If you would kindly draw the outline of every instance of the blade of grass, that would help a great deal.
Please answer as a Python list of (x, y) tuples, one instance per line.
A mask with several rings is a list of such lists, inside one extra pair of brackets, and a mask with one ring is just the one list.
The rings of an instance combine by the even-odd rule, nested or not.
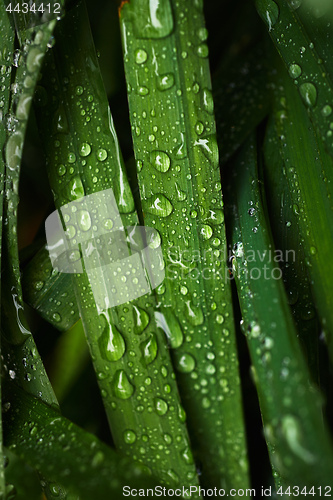
[[(196, 472), (190, 451), (184, 413), (181, 407), (165, 336), (158, 328), (154, 316), (156, 301), (154, 295), (146, 295), (113, 308), (96, 304), (87, 272), (74, 275), (74, 287), (80, 312), (111, 430), (117, 449), (147, 464), (159, 478), (169, 484), (197, 484)], [(138, 218), (135, 212), (133, 198), (126, 177), (118, 142), (99, 70), (84, 3), (80, 2), (59, 25), (54, 50), (54, 59), (49, 58), (41, 82), (48, 96), (48, 107), (37, 108), (36, 112), (46, 152), (50, 182), (58, 209), (65, 204), (77, 200), (79, 210), (83, 196), (102, 192), (109, 188), (113, 189), (124, 227), (138, 225)], [(97, 279), (93, 282), (94, 290), (108, 297), (108, 288), (114, 287), (111, 278), (96, 269)], [(112, 225), (103, 205), (94, 207), (98, 216), (97, 226), (104, 224), (110, 232)], [(94, 237), (94, 224), (83, 228), (79, 221), (75, 228), (77, 241), (85, 234)], [(101, 239), (99, 251), (108, 250), (108, 241)], [(128, 290), (124, 281), (123, 289), (125, 294)], [(124, 273), (125, 279), (131, 280), (131, 276)]]
[(267, 223), (260, 191), (257, 168), (257, 150), (253, 135), (246, 143), (233, 163), (229, 195), (228, 193), (231, 236), (234, 252), (232, 266), (243, 318), (242, 327), (247, 340), (253, 367), (253, 373), (258, 393), (266, 440), (277, 486), (319, 487), (330, 483), (331, 467), (333, 460), (333, 449), (329, 432), (322, 419), (322, 399), (317, 390), (310, 381), (310, 375), (299, 344), (282, 282), (280, 269), (274, 259), (276, 255), (269, 227)]
[(53, 479), (54, 483), (49, 485), (56, 497), (56, 483), (61, 483), (78, 494), (82, 500), (90, 500), (94, 497), (99, 498), (118, 498), (122, 496), (124, 486), (131, 488), (138, 486), (142, 488), (153, 487), (157, 484), (156, 479), (148, 475), (145, 467), (127, 458), (123, 457), (100, 441), (96, 437), (80, 428), (74, 424), (37, 398), (33, 397), (10, 382), (5, 382), (4, 387), (4, 400), (8, 409), (4, 412), (5, 444), (8, 448), (42, 474)]
[[(333, 156), (333, 147), (331, 123), (331, 117), (333, 102), (333, 73), (330, 73), (332, 44), (331, 28), (327, 25), (327, 21), (319, 23), (314, 31), (307, 31), (295, 7), (300, 6), (299, 2), (295, 3), (291, 0), (256, 0), (257, 10), (268, 27), (270, 35), (289, 73), (290, 78), (296, 86), (306, 108), (329, 152)], [(322, 42), (326, 37), (325, 44), (329, 45), (329, 52), (325, 54), (325, 58), (321, 59), (321, 55), (317, 50), (317, 40), (319, 48), (323, 48)], [(316, 23), (315, 19), (307, 12), (308, 24)], [(321, 39), (317, 38), (319, 33), (323, 34)]]
[[(12, 65), (14, 50), (14, 31), (7, 14), (5, 10), (5, 5), (1, 1), (0, 6), (0, 31), (1, 35), (0, 44), (0, 60), (1, 76), (0, 99), (1, 103), (0, 114), (0, 150), (2, 153), (6, 140), (6, 129), (5, 124), (10, 103), (10, 88)], [(0, 270), (2, 263), (2, 232), (3, 221), (4, 185), (5, 165), (3, 155), (0, 153), (0, 242)], [(2, 418), (0, 414), (0, 496), (5, 496), (5, 491), (4, 462), (2, 442)], [(0, 386), (0, 403), (1, 401), (1, 384)]]
[(161, 312), (167, 325), (180, 325), (183, 333), (173, 353), (181, 395), (188, 417), (188, 423), (194, 447), (202, 466), (202, 481), (204, 485), (245, 488), (248, 483), (246, 450), (236, 347), (229, 282), (225, 283), (226, 265), (226, 251), (222, 197), (208, 57), (207, 35), (200, 1), (166, 1), (154, 10), (147, 0), (133, 0), (121, 3), (120, 18), (132, 133), (145, 223), (157, 229), (160, 234), (167, 275), (159, 296)]
[[(333, 360), (333, 317), (331, 303), (331, 298), (333, 294), (333, 268), (328, 263), (331, 259), (331, 248), (333, 235), (332, 190), (330, 181), (333, 169), (333, 160), (326, 150), (319, 135), (313, 127), (309, 118), (296, 91), (287, 74), (281, 69), (280, 76), (281, 80), (276, 87), (275, 93), (274, 120), (275, 133), (278, 139), (279, 154), (282, 160), (284, 175), (287, 183), (293, 210), (296, 216), (304, 251), (314, 299), (326, 337), (331, 360)], [(279, 113), (281, 109), (281, 101), (284, 105), (285, 119), (279, 119)], [(266, 164), (272, 162), (267, 145)], [(267, 141), (271, 140), (268, 135)]]

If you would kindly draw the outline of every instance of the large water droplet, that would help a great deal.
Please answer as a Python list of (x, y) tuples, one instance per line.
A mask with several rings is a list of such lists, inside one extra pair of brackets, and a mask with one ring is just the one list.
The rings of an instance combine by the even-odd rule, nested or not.
[(106, 150), (104, 149), (99, 149), (97, 152), (97, 159), (100, 161), (105, 161), (108, 155)]
[(308, 83), (308, 82), (301, 85), (300, 84), (299, 91), (301, 96), (305, 104), (309, 107), (313, 107), (316, 105), (317, 97), (317, 90), (313, 83)]
[(257, 3), (258, 12), (262, 18), (266, 23), (268, 26), (270, 32), (276, 23), (278, 21), (279, 15), (279, 8), (277, 4), (272, 0), (258, 0)]
[(84, 197), (85, 193), (83, 185), (80, 177), (78, 176), (74, 176), (69, 183), (68, 188), (69, 194), (71, 199), (74, 200)]
[(170, 0), (165, 0), (162, 2), (154, 0), (147, 0), (145, 9), (137, 11), (134, 8), (134, 29), (138, 38), (163, 38), (167, 36), (172, 32), (173, 26), (173, 17)]
[(190, 302), (192, 301), (187, 301), (185, 302), (186, 306), (186, 315), (191, 324), (195, 326), (201, 325), (203, 323), (204, 319), (202, 308), (199, 306), (195, 306)]
[(173, 312), (165, 308), (163, 314), (159, 312), (155, 312), (156, 323), (158, 327), (162, 329), (165, 333), (167, 337), (170, 344), (171, 348), (175, 349), (181, 346), (183, 342), (183, 333), (180, 324), (178, 320)]
[(164, 91), (169, 89), (174, 86), (175, 81), (174, 74), (172, 73), (166, 73), (168, 74), (160, 75), (157, 78), (157, 88), (162, 91)]
[(162, 172), (166, 172), (169, 170), (171, 163), (170, 157), (164, 152), (162, 151), (152, 151), (150, 154), (150, 161), (153, 166), (159, 171)]
[(87, 143), (82, 143), (80, 148), (79, 155), (85, 157), (89, 155), (91, 151), (91, 146)]
[(193, 371), (196, 365), (195, 360), (193, 356), (187, 353), (181, 354), (176, 353), (175, 356), (175, 366), (177, 370), (178, 371), (182, 373), (189, 373)]
[(149, 315), (145, 310), (141, 308), (134, 305), (133, 304), (134, 318), (134, 333), (137, 334), (141, 334), (145, 329), (148, 325), (150, 320)]
[(40, 68), (43, 57), (43, 52), (40, 51), (40, 49), (36, 47), (32, 47), (29, 51), (27, 57), (26, 63), (27, 69), (30, 73), (32, 73), (39, 70)]
[(78, 222), (79, 226), (83, 231), (87, 231), (90, 229), (91, 225), (91, 220), (89, 212), (86, 210), (80, 210), (78, 214)]
[(32, 96), (24, 94), (20, 96), (17, 107), (16, 113), (16, 117), (20, 120), (24, 120), (28, 119), (30, 107), (30, 104), (32, 100)]
[(206, 112), (210, 113), (208, 114), (213, 114), (214, 110), (214, 103), (212, 93), (210, 89), (206, 88), (204, 90), (203, 88), (202, 98), (203, 102), (203, 106)]
[(158, 349), (157, 341), (156, 336), (153, 332), (149, 338), (140, 344), (140, 347), (145, 364), (147, 365), (154, 361), (157, 355)]
[(213, 224), (221, 225), (224, 221), (224, 215), (223, 210), (219, 209), (215, 209), (217, 210), (209, 210), (209, 221)]
[(111, 323), (107, 321), (107, 324), (103, 331), (103, 332), (98, 341), (101, 354), (103, 358), (109, 361), (118, 361), (124, 354), (126, 349), (125, 344), (123, 337), (116, 327)]
[(6, 162), (10, 170), (17, 170), (20, 165), (22, 154), (22, 143), (23, 137), (20, 132), (16, 132), (10, 136), (7, 142), (5, 152)]
[(126, 429), (123, 434), (125, 443), (129, 444), (133, 444), (136, 440), (137, 438), (136, 434), (133, 430), (129, 429)]
[(302, 71), (301, 67), (297, 64), (291, 64), (289, 67), (289, 75), (294, 79), (298, 78), (302, 73)]
[(131, 397), (134, 391), (134, 387), (129, 380), (127, 375), (125, 371), (123, 370), (119, 370), (115, 373), (112, 384), (115, 396), (119, 398), (120, 399), (127, 399)]
[(206, 240), (210, 239), (213, 234), (213, 232), (212, 227), (206, 224), (202, 226), (200, 230), (200, 234), (201, 234), (203, 239)]
[(322, 109), (322, 115), (325, 117), (327, 117), (331, 115), (332, 113), (332, 107), (329, 105), (325, 105)]
[(157, 194), (145, 200), (144, 200), (143, 204), (144, 210), (153, 215), (162, 217), (166, 217), (172, 213), (173, 207), (170, 201), (162, 194)]
[(162, 416), (166, 414), (168, 410), (168, 404), (163, 399), (159, 398), (155, 398), (154, 400), (156, 412), (157, 414)]
[(137, 49), (135, 53), (135, 62), (138, 64), (142, 64), (146, 62), (148, 57), (148, 56), (147, 52), (143, 49)]

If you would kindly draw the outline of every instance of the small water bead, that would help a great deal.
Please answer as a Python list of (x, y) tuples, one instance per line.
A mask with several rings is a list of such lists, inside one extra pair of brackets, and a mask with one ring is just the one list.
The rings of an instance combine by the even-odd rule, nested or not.
[(182, 373), (189, 373), (193, 371), (196, 365), (196, 363), (194, 357), (190, 354), (186, 353), (182, 354), (175, 353), (175, 366), (177, 370), (178, 371)]
[(169, 89), (173, 87), (175, 82), (175, 78), (173, 73), (166, 73), (168, 74), (160, 75), (157, 78), (157, 87), (160, 91), (164, 91)]
[(64, 176), (66, 173), (66, 167), (62, 164), (61, 163), (58, 167), (58, 175), (60, 176)]
[(149, 338), (140, 344), (140, 347), (145, 364), (147, 365), (151, 363), (156, 359), (158, 351), (158, 347), (156, 335), (152, 333)]
[(82, 86), (77, 86), (75, 90), (76, 91), (76, 95), (78, 96), (82, 95), (84, 90)]
[(104, 149), (99, 149), (97, 152), (97, 159), (102, 162), (103, 161), (105, 161), (108, 155), (107, 151)]
[(148, 56), (147, 52), (143, 49), (137, 49), (135, 53), (135, 62), (140, 65), (146, 62), (148, 58)]
[(321, 110), (323, 116), (326, 117), (330, 116), (332, 112), (332, 107), (330, 105), (326, 105), (322, 108), (322, 112)]
[(295, 79), (299, 77), (302, 73), (302, 71), (301, 67), (297, 64), (291, 64), (289, 67), (289, 74), (291, 78)]
[(79, 152), (80, 156), (85, 157), (89, 155), (91, 151), (91, 146), (87, 143), (82, 143), (81, 147)]
[(186, 192), (182, 191), (179, 186), (177, 182), (175, 184), (175, 188), (177, 195), (177, 197), (179, 201), (184, 201), (187, 197), (187, 196)]
[(293, 10), (297, 10), (301, 5), (303, 0), (289, 0), (289, 5), (292, 11)]
[(254, 216), (255, 212), (255, 207), (254, 209), (253, 207), (249, 209), (248, 212), (248, 213), (251, 217)]
[(154, 401), (156, 413), (161, 416), (165, 415), (167, 413), (168, 409), (168, 405), (165, 400), (164, 400), (161, 398), (155, 398)]
[(145, 329), (148, 325), (150, 321), (149, 314), (143, 309), (133, 305), (133, 311), (134, 327), (133, 329), (135, 334), (141, 334)]
[(55, 312), (52, 316), (52, 318), (55, 322), (59, 323), (61, 321), (61, 317), (59, 313)]
[(181, 285), (179, 291), (180, 289), (180, 293), (183, 295), (186, 295), (188, 293), (188, 289), (185, 285)]
[(117, 398), (122, 399), (127, 399), (131, 397), (134, 391), (134, 387), (129, 380), (127, 375), (125, 371), (123, 370), (119, 370), (115, 373), (112, 384), (114, 393)]
[(208, 36), (208, 30), (205, 28), (200, 28), (197, 33), (199, 39), (203, 42), (207, 40)]
[(149, 90), (148, 88), (144, 86), (141, 86), (137, 88), (137, 94), (141, 96), (145, 96), (149, 94)]
[(170, 157), (164, 152), (162, 151), (152, 151), (150, 154), (150, 162), (159, 172), (163, 172), (164, 173), (168, 171), (170, 167), (171, 163)]
[(317, 99), (317, 90), (313, 83), (302, 83), (304, 84), (300, 85), (299, 90), (301, 96), (305, 104), (309, 107), (313, 107), (316, 105)]
[(153, 215), (156, 215), (162, 217), (166, 217), (172, 213), (173, 207), (170, 201), (162, 194), (158, 194), (151, 197), (146, 200), (144, 200), (143, 204), (144, 210)]
[(76, 157), (75, 153), (69, 153), (68, 156), (68, 162), (71, 163), (75, 163), (76, 159)]
[(204, 124), (200, 121), (198, 121), (195, 126), (195, 130), (197, 134), (198, 135), (202, 135), (205, 129)]
[(33, 287), (34, 285), (35, 290), (39, 291), (43, 288), (44, 284), (44, 282), (39, 280), (39, 281), (34, 282)]
[(203, 239), (206, 240), (210, 239), (212, 237), (213, 233), (213, 229), (208, 225), (206, 224), (202, 226), (200, 230), (200, 234), (201, 234)]
[(207, 44), (203, 43), (197, 47), (197, 55), (202, 58), (204, 58), (208, 57), (209, 51)]

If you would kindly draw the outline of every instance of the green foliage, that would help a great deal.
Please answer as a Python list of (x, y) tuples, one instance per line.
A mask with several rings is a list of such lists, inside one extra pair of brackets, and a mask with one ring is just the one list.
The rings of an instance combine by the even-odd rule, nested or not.
[[(262, 485), (281, 497), (289, 491), (315, 494), (330, 487), (333, 458), (332, 432), (333, 281), (332, 252), (333, 72), (332, 6), (324, 0), (241, 0), (233, 4), (211, 0), (131, 0), (120, 5), (104, 0), (67, 2), (56, 16), (10, 9), (8, 1), (0, 0), (0, 79), (1, 353), (0, 498), (21, 500), (121, 498), (124, 486), (140, 488), (197, 486), (240, 490), (252, 487), (259, 498)], [(143, 249), (149, 256), (161, 248), (161, 258), (148, 264), (147, 278), (151, 287), (132, 300), (133, 285), (142, 286), (125, 255), (136, 258)], [(69, 258), (52, 263), (53, 245), (45, 241), (45, 220), (58, 214), (62, 236), (55, 247), (66, 242)], [(165, 279), (155, 287), (152, 271), (158, 276), (165, 271)], [(70, 262), (72, 273), (63, 273), (63, 262)]]

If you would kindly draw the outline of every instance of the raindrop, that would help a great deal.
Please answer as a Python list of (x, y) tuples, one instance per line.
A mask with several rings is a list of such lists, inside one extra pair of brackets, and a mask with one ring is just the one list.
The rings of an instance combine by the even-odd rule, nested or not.
[(162, 329), (165, 333), (170, 344), (171, 348), (175, 349), (181, 346), (183, 342), (183, 333), (179, 322), (177, 318), (173, 312), (165, 309), (163, 314), (159, 312), (155, 312), (155, 317), (157, 326)]
[(41, 52), (39, 48), (35, 47), (31, 47), (29, 51), (27, 56), (26, 63), (27, 69), (30, 73), (34, 73), (35, 71), (39, 71), (41, 64), (41, 63), (43, 56), (43, 52)]
[(157, 87), (160, 91), (164, 91), (169, 89), (173, 87), (175, 82), (174, 74), (172, 73), (167, 73), (163, 75), (159, 75), (157, 78)]
[(202, 98), (203, 102), (203, 106), (206, 112), (210, 114), (213, 114), (214, 110), (214, 104), (211, 90), (207, 88), (205, 88), (204, 90), (203, 88)]
[(143, 204), (144, 210), (153, 215), (156, 215), (162, 217), (166, 217), (172, 213), (173, 207), (170, 201), (162, 194), (157, 194), (145, 200), (144, 200)]
[(332, 107), (329, 105), (325, 105), (322, 109), (322, 115), (325, 117), (327, 117), (331, 115), (332, 111)]
[(134, 333), (137, 334), (141, 334), (145, 329), (148, 325), (150, 320), (148, 313), (143, 309), (133, 305), (134, 315)]
[(142, 64), (146, 62), (148, 57), (148, 56), (147, 52), (143, 49), (137, 49), (135, 53), (135, 62), (138, 64)]
[(78, 224), (82, 231), (87, 231), (90, 229), (91, 225), (91, 220), (89, 212), (86, 210), (80, 210), (78, 214)]
[(84, 90), (82, 86), (77, 86), (76, 89), (76, 95), (78, 95), (78, 96), (82, 95)]
[(183, 201), (185, 200), (187, 196), (186, 192), (182, 191), (179, 186), (177, 182), (175, 184), (176, 194), (177, 192), (177, 197), (179, 201)]
[(58, 175), (60, 176), (64, 176), (66, 173), (66, 167), (62, 164), (61, 163), (58, 167)]
[(74, 200), (84, 197), (85, 193), (83, 185), (80, 177), (79, 176), (75, 176), (70, 182), (68, 186), (69, 193), (71, 198)]
[(305, 104), (309, 107), (313, 107), (316, 105), (317, 97), (317, 91), (315, 86), (311, 83), (302, 83), (304, 84), (300, 85), (299, 90), (301, 96)]
[(150, 161), (153, 166), (159, 171), (164, 173), (168, 171), (170, 167), (171, 163), (170, 157), (164, 152), (162, 151), (152, 151), (150, 154)]
[(185, 302), (186, 306), (186, 315), (191, 324), (195, 326), (201, 325), (203, 323), (204, 319), (202, 308), (199, 306), (195, 306), (190, 302), (192, 301), (187, 301)]
[(202, 135), (202, 132), (203, 134), (205, 128), (203, 123), (200, 121), (198, 121), (195, 126), (195, 130), (197, 134), (198, 135)]
[(91, 151), (91, 146), (87, 143), (82, 143), (81, 147), (79, 152), (80, 156), (85, 157), (89, 155)]
[(177, 370), (178, 371), (182, 373), (189, 373), (193, 371), (196, 365), (195, 360), (193, 356), (187, 353), (181, 354), (176, 353), (175, 356), (175, 366)]
[(7, 142), (5, 151), (6, 161), (9, 169), (13, 171), (18, 169), (20, 165), (22, 154), (22, 141), (23, 137), (20, 132), (16, 132), (10, 136)]
[(115, 326), (111, 323), (108, 320), (106, 326), (103, 331), (103, 332), (98, 341), (101, 354), (103, 358), (109, 361), (117, 361), (122, 358), (126, 350), (124, 338)]
[(297, 64), (291, 64), (289, 67), (289, 74), (291, 78), (295, 79), (299, 77), (302, 73), (302, 71), (301, 67)]
[(52, 318), (55, 322), (59, 323), (61, 321), (61, 317), (59, 313), (55, 312), (52, 316)]
[(208, 225), (206, 224), (202, 226), (200, 230), (200, 234), (201, 234), (204, 240), (207, 240), (211, 238), (213, 234), (213, 229)]
[(156, 412), (158, 415), (162, 416), (166, 414), (168, 410), (168, 404), (163, 399), (159, 398), (155, 398), (154, 400)]
[(108, 155), (106, 150), (104, 149), (99, 149), (97, 152), (97, 159), (102, 162), (103, 161), (105, 161)]
[(71, 163), (75, 163), (76, 159), (76, 155), (73, 153), (69, 153), (68, 156), (68, 162)]
[(119, 370), (115, 373), (112, 384), (115, 396), (119, 398), (120, 399), (127, 399), (131, 397), (134, 391), (134, 387), (130, 382), (126, 373), (124, 370)]
[(148, 88), (144, 86), (141, 86), (137, 88), (137, 94), (141, 96), (145, 96), (149, 94), (149, 90)]
[(153, 332), (149, 338), (140, 344), (140, 348), (146, 365), (147, 365), (154, 361), (156, 357), (158, 352), (158, 348), (156, 336)]
[(129, 429), (126, 429), (123, 434), (125, 443), (128, 444), (132, 444), (136, 441), (137, 437), (135, 432), (133, 430)]

